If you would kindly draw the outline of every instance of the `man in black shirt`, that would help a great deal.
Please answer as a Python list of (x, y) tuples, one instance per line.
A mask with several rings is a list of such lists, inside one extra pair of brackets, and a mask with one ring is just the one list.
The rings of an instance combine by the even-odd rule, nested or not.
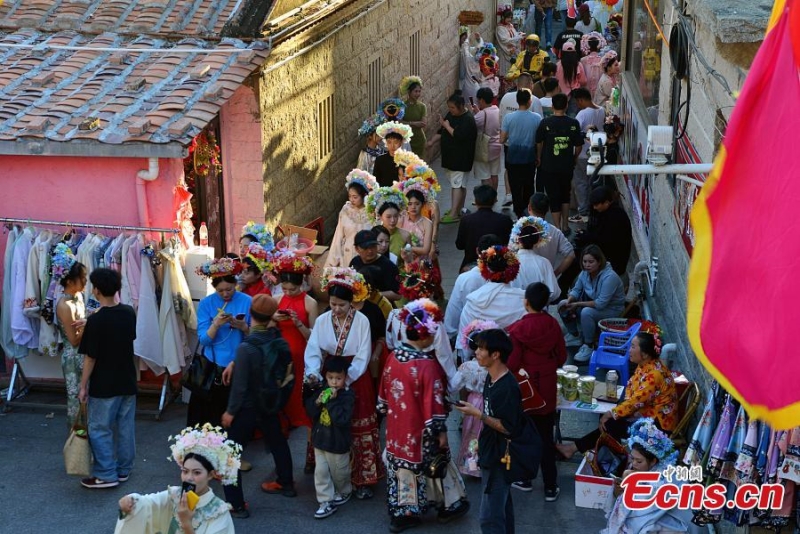
[(474, 340), (477, 345), (475, 355), (479, 365), (487, 370), (488, 374), (484, 387), (484, 408), (482, 412), (470, 404), (463, 402), (454, 408), (466, 415), (480, 418), (483, 423), (483, 427), (479, 436), (479, 461), (483, 491), (480, 512), (481, 531), (485, 533), (514, 532), (514, 516), (510, 485), (505, 476), (506, 437), (517, 434), (524, 423), (524, 413), (522, 409), (520, 390), (513, 373), (509, 372), (506, 363), (513, 347), (510, 339), (504, 331), (499, 329), (491, 329), (478, 333)]
[[(576, 43), (580, 43), (583, 35), (581, 31), (575, 29), (578, 19), (567, 17), (565, 21), (566, 29), (557, 36), (552, 49), (557, 58), (560, 58), (560, 56), (563, 44), (569, 39), (573, 39)], [(579, 46), (575, 48), (579, 58), (582, 54)]]
[(489, 185), (479, 185), (473, 190), (477, 212), (466, 215), (461, 219), (456, 240), (456, 248), (465, 252), (460, 268), (463, 272), (465, 266), (477, 263), (477, 243), (484, 234), (494, 234), (499, 238), (501, 243), (508, 243), (513, 224), (510, 218), (504, 214), (494, 212), (493, 207), (497, 199), (497, 191)]
[(375, 265), (379, 270), (379, 276), (375, 277), (375, 285), (382, 295), (391, 301), (399, 300), (400, 296), (398, 292), (399, 286), (399, 271), (397, 267), (388, 257), (378, 254), (377, 249), (377, 235), (371, 230), (362, 230), (357, 233), (354, 239), (355, 249), (358, 255), (352, 259), (349, 266), (358, 271), (366, 265)]
[(562, 93), (552, 96), (553, 115), (544, 119), (540, 124), (536, 133), (537, 153), (537, 165), (536, 192), (546, 192), (551, 202), (551, 211), (554, 223), (565, 235), (569, 235), (570, 231), (568, 224), (572, 177), (576, 162), (584, 144), (584, 135), (577, 120), (566, 116), (568, 97)]
[(136, 336), (136, 314), (131, 306), (115, 303), (115, 295), (121, 290), (121, 275), (112, 269), (98, 268), (91, 272), (90, 280), (93, 285), (92, 293), (102, 307), (87, 319), (79, 350), (85, 357), (79, 393), (79, 401), (88, 403), (89, 437), (95, 461), (92, 476), (81, 480), (83, 486), (90, 489), (114, 487), (127, 480), (134, 465), (135, 451), (135, 418), (137, 385), (137, 375), (134, 361), (133, 342)]
[(632, 233), (630, 220), (627, 214), (613, 199), (613, 194), (611, 190), (605, 187), (599, 187), (592, 190), (590, 197), (590, 201), (593, 211), (589, 219), (587, 229), (583, 232), (578, 233), (575, 240), (578, 247), (582, 248), (590, 244), (594, 244), (600, 247), (615, 272), (620, 276), (626, 272), (632, 244)]

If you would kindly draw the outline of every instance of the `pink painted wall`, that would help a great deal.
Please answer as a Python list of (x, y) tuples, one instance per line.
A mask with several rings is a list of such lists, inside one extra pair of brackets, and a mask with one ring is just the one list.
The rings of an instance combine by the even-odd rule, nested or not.
[(240, 86), (234, 95), (220, 110), (220, 130), (226, 223), (227, 251), (237, 251), (241, 230), (248, 220), (264, 222), (264, 194), (261, 131), (259, 105), (255, 94), (250, 87)]
[[(118, 225), (144, 226), (174, 228), (173, 189), (183, 172), (182, 160), (177, 159), (159, 159), (159, 177), (146, 185), (150, 222), (140, 221), (137, 202), (136, 179), (137, 171), (148, 168), (147, 158), (106, 158), (25, 156), (0, 156), (0, 181), (3, 187), (0, 197), (0, 217), (5, 217)], [(4, 256), (7, 234), (4, 230), (0, 235), (0, 258)], [(2, 275), (2, 264), (0, 260), (0, 278)]]

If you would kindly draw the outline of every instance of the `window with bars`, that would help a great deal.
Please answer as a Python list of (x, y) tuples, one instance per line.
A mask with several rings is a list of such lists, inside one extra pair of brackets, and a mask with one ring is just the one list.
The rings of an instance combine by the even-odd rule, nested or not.
[(318, 149), (318, 156), (320, 159), (325, 157), (333, 151), (334, 147), (334, 124), (333, 95), (330, 95), (318, 103), (317, 110)]
[(369, 64), (368, 73), (368, 97), (369, 109), (372, 110), (376, 109), (382, 100), (382, 85), (381, 81), (382, 77), (382, 58), (377, 58)]
[(410, 75), (420, 75), (420, 30), (418, 30), (409, 37), (410, 67)]

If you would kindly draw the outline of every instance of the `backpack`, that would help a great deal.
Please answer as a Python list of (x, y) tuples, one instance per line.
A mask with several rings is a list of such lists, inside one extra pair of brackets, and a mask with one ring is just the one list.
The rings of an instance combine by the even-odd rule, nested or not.
[(285, 340), (278, 338), (256, 347), (261, 351), (262, 355), (258, 371), (261, 377), (261, 383), (258, 389), (256, 407), (259, 413), (266, 415), (274, 415), (281, 411), (287, 404), (293, 390), (295, 380), (293, 365), (290, 358), (288, 365), (284, 366), (279, 362), (282, 351), (289, 355), (290, 349)]

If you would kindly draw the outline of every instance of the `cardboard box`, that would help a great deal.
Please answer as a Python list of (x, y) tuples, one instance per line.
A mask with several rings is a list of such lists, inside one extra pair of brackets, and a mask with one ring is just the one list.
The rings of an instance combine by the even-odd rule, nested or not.
[(586, 457), (584, 457), (575, 475), (575, 503), (576, 507), (599, 509), (607, 509), (610, 504), (613, 503), (613, 479), (604, 477), (599, 477), (594, 475)]

